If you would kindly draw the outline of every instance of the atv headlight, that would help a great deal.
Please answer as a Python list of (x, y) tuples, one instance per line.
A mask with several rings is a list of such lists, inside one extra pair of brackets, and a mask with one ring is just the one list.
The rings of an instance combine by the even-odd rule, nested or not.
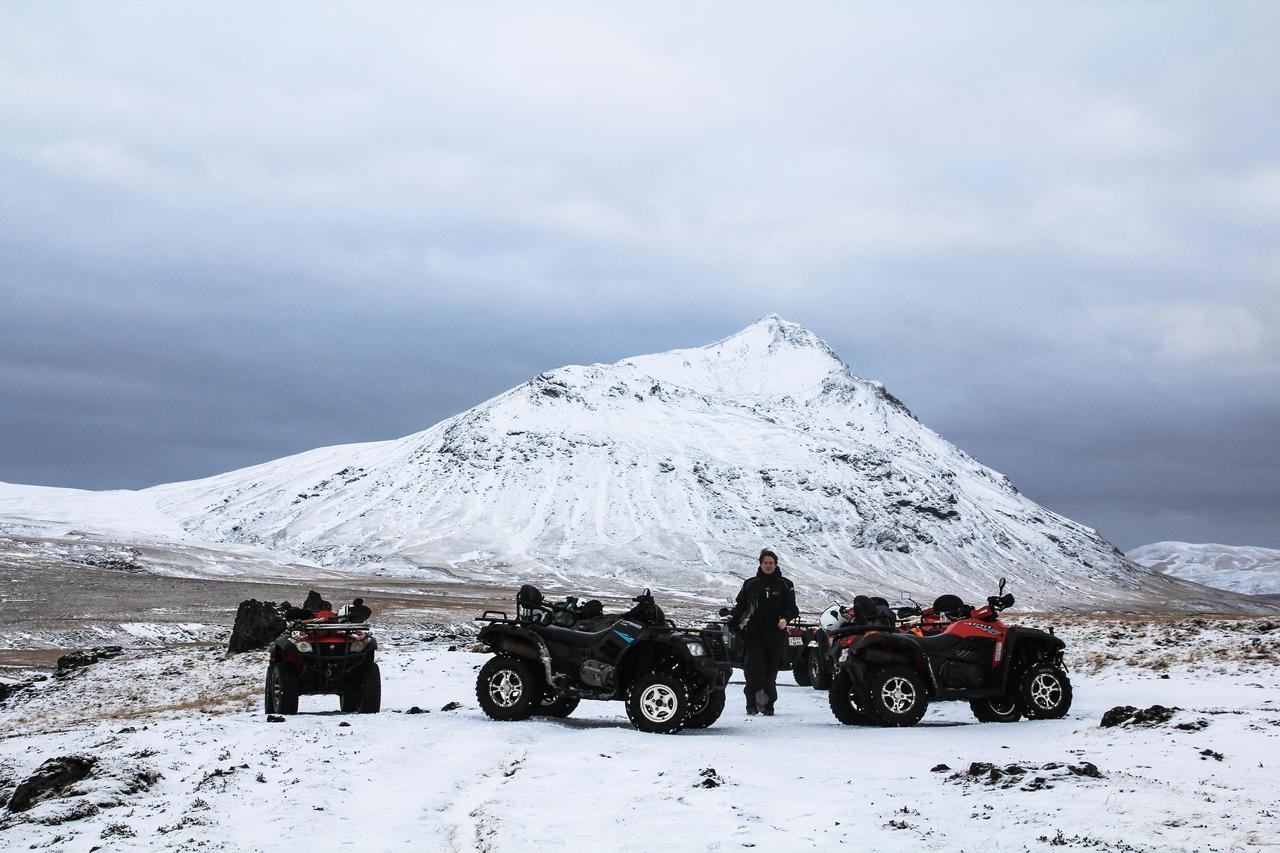
[(295, 641), (295, 646), (298, 651), (305, 654), (312, 652), (312, 647), (310, 643), (304, 640)]
[(367, 645), (367, 641), (363, 640), (354, 640), (350, 643), (349, 650), (352, 653), (359, 653), (363, 651)]
[(688, 650), (691, 655), (697, 657), (706, 656), (706, 649), (702, 642), (695, 641), (688, 641), (686, 644)]

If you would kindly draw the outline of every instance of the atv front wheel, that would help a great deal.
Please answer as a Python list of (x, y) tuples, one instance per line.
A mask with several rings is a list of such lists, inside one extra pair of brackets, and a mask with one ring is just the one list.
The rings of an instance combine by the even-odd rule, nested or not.
[(1005, 723), (1018, 721), (1022, 715), (1022, 709), (1016, 694), (1004, 694), (1003, 695), (971, 700), (970, 704), (971, 710), (977, 720), (985, 723), (996, 722)]
[(812, 686), (811, 674), (811, 670), (809, 661), (811, 656), (810, 650), (802, 648), (799, 654), (791, 666), (793, 677), (797, 685), (802, 686)]
[(626, 707), (629, 719), (636, 728), (647, 733), (672, 734), (679, 732), (685, 724), (689, 709), (688, 689), (682, 679), (672, 673), (654, 672), (639, 676), (631, 686), (626, 703)]
[(264, 694), (264, 713), (288, 715), (296, 714), (298, 709), (299, 686), (297, 675), (291, 668), (274, 661), (269, 664), (265, 681)]
[(1059, 719), (1065, 716), (1069, 709), (1072, 701), (1072, 690), (1069, 678), (1064, 670), (1056, 666), (1041, 663), (1030, 667), (1019, 680), (1018, 695), (1023, 711), (1028, 719)]
[(830, 664), (820, 648), (810, 649), (807, 655), (810, 685), (816, 690), (829, 690), (831, 683)]
[(369, 663), (365, 668), (363, 678), (359, 689), (358, 704), (355, 710), (363, 714), (376, 713), (380, 712), (381, 694), (381, 688), (380, 671), (377, 663)]
[(689, 712), (684, 725), (688, 729), (706, 729), (716, 722), (723, 712), (726, 702), (726, 695), (723, 689), (709, 690), (705, 699), (701, 702), (691, 702)]
[(853, 679), (847, 671), (841, 670), (834, 678), (829, 688), (829, 704), (833, 714), (844, 725), (872, 725), (876, 722), (863, 709), (865, 700), (860, 697)]
[(928, 701), (923, 680), (915, 670), (903, 665), (888, 665), (874, 670), (869, 674), (866, 693), (868, 702), (867, 709), (879, 724), (892, 727), (912, 726), (919, 722), (927, 709)]
[(580, 701), (580, 697), (567, 694), (557, 697), (553, 693), (547, 692), (533, 714), (561, 718), (566, 718), (576, 709)]
[(491, 719), (506, 721), (516, 721), (528, 719), (539, 706), (543, 692), (543, 678), (528, 664), (517, 658), (501, 656), (493, 658), (483, 666), (477, 679), (476, 693), (480, 706)]

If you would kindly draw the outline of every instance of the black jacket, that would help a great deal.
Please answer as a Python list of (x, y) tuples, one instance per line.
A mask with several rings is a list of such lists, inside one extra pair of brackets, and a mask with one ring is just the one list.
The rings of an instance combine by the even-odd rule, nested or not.
[(756, 575), (745, 581), (737, 597), (730, 619), (730, 624), (749, 635), (760, 636), (769, 636), (778, 632), (777, 621), (784, 618), (789, 621), (798, 617), (799, 613), (792, 582), (783, 576), (780, 567), (768, 575), (758, 570)]

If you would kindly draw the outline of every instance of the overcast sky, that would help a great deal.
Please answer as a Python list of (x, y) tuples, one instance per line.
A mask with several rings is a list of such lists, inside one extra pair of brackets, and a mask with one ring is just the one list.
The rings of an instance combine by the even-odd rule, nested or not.
[(327, 444), (401, 437), (465, 409), (546, 369), (707, 343), (774, 311), (821, 334), (859, 375), (881, 380), (930, 427), (1004, 474), (1033, 499), (1099, 530), (1123, 549), (1162, 539), (1280, 546), (1280, 4), (1163, 3), (865, 4), (450, 4), (4, 4), (0, 9), (0, 481), (97, 488), (136, 487), (212, 474)]

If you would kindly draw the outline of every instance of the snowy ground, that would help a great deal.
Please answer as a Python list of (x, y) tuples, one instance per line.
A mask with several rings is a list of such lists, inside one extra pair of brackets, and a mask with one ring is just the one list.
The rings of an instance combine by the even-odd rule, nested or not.
[[(939, 704), (916, 729), (843, 728), (831, 717), (824, 694), (785, 681), (776, 718), (745, 717), (735, 682), (727, 714), (710, 730), (663, 737), (632, 730), (619, 703), (586, 702), (567, 721), (492, 722), (479, 711), (473, 694), (475, 671), (485, 659), (465, 642), (405, 630), (383, 640), (384, 712), (376, 716), (339, 715), (332, 697), (304, 697), (301, 715), (271, 724), (260, 711), (261, 652), (229, 658), (211, 647), (144, 650), (31, 685), (0, 706), (0, 802), (45, 759), (69, 754), (96, 757), (94, 772), (65, 796), (17, 814), (0, 811), (0, 849), (109, 850), (158, 849), (277, 850), (296, 838), (318, 838), (326, 849), (395, 850), (757, 850), (860, 849), (1034, 850), (1062, 846), (1109, 850), (1241, 850), (1280, 845), (1280, 687), (1276, 664), (1280, 625), (1260, 620), (1080, 620), (1058, 628), (1075, 649), (1076, 702), (1062, 721), (978, 725), (960, 703)], [(1180, 707), (1169, 722), (1148, 728), (1099, 728), (1101, 714), (1115, 705)]]

